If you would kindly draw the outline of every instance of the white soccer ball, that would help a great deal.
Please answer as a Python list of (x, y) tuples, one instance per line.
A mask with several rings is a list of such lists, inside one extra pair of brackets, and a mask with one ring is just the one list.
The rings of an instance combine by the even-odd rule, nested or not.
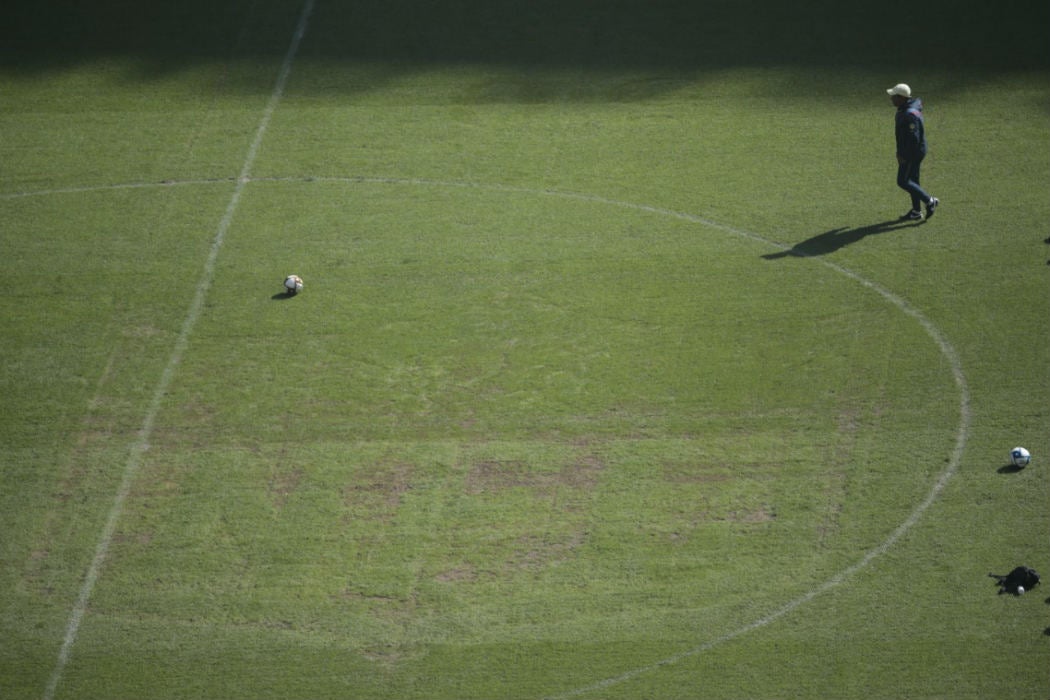
[(1025, 588), (1022, 586), (1018, 586), (1017, 589), (1017, 594), (1022, 596), (1025, 592)]
[(302, 290), (303, 286), (303, 280), (297, 275), (292, 274), (286, 277), (284, 281), (284, 286), (288, 293), (292, 295), (296, 294)]
[(1028, 450), (1019, 446), (1011, 449), (1010, 456), (1011, 460), (1014, 465), (1020, 468), (1026, 467), (1031, 462), (1031, 456)]

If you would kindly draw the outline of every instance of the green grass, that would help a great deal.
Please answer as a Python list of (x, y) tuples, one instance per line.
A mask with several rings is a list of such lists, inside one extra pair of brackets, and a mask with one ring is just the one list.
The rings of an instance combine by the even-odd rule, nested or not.
[[(1047, 593), (998, 598), (986, 574), (1024, 563), (1046, 571), (1050, 383), (1047, 68), (1019, 26), (1012, 54), (991, 41), (962, 51), (985, 18), (962, 19), (916, 49), (926, 66), (908, 69), (883, 56), (874, 5), (841, 17), (753, 4), (753, 32), (726, 35), (745, 9), (587, 12), (575, 3), (533, 7), (531, 19), (508, 5), (357, 8), (320, 2), (223, 239), (198, 315), (191, 308), (296, 22), (296, 3), (234, 3), (169, 10), (18, 9), (24, 30), (0, 63), (0, 239), (7, 291), (0, 303), (0, 698), (43, 697), (124, 473), (134, 475), (55, 698), (545, 698), (925, 698), (1046, 697)], [(923, 175), (944, 206), (923, 226), (879, 227), (908, 206), (893, 182), (892, 109), (881, 90), (904, 77), (927, 99), (932, 152)], [(1015, 443), (1031, 449), (1034, 464), (1018, 474), (1000, 470)], [(783, 43), (781, 29), (806, 23), (823, 43)], [(285, 299), (279, 283), (291, 271), (305, 277), (304, 294)], [(909, 520), (949, 468), (952, 476), (917, 520)], [(91, 41), (74, 27), (112, 27)]]

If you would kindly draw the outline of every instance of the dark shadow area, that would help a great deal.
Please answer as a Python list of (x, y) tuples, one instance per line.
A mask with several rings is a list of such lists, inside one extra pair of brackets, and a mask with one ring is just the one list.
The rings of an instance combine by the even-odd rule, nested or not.
[(1025, 468), (1012, 463), (1009, 463), (1002, 466), (997, 469), (997, 473), (1002, 474), (1013, 474), (1018, 473), (1024, 470)]
[[(990, 3), (933, 0), (923, 4), (917, 21), (901, 22), (905, 6), (894, 2), (841, 3), (824, 0), (790, 4), (777, 0), (401, 0), (317, 0), (300, 58), (418, 69), (425, 64), (481, 64), (523, 68), (637, 70), (694, 76), (735, 67), (820, 68), (894, 72), (885, 80), (899, 79), (899, 71), (948, 72), (972, 83), (1003, 70), (1042, 71), (1050, 66), (1044, 31), (1050, 24), (1050, 2), (1026, 0), (1012, 4), (1009, 13)], [(58, 69), (101, 58), (133, 58), (142, 64), (142, 79), (217, 60), (283, 57), (303, 6), (302, 0), (181, 0), (174, 2), (144, 2), (140, 0), (10, 0), (0, 11), (0, 71), (32, 72)], [(816, 91), (827, 94), (830, 85)]]
[(844, 227), (830, 230), (794, 245), (791, 249), (775, 253), (763, 255), (764, 259), (773, 260), (789, 257), (811, 257), (827, 255), (870, 236), (896, 230), (918, 226), (924, 222), (898, 219), (878, 223), (859, 228), (852, 228)]
[(999, 595), (1009, 595), (1017, 597), (1030, 593), (1041, 584), (1041, 578), (1037, 571), (1024, 565), (1013, 568), (1008, 574), (1002, 574), (988, 573), (989, 577), (993, 578)]
[(278, 301), (283, 301), (293, 299), (298, 295), (288, 292), (280, 292), (271, 296), (271, 300)]

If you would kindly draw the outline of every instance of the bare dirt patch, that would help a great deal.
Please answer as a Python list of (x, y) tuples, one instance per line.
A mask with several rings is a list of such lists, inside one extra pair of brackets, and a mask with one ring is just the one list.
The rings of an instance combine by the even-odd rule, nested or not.
[(438, 573), (434, 578), (438, 581), (445, 583), (475, 582), (478, 578), (478, 572), (474, 567), (467, 565), (457, 567), (444, 571)]
[(683, 484), (724, 482), (732, 477), (725, 469), (724, 465), (708, 464), (686, 464), (675, 462), (662, 464), (663, 477), (667, 482)]
[(557, 471), (536, 469), (523, 460), (486, 460), (476, 463), (470, 470), (465, 481), (465, 489), (468, 494), (474, 495), (497, 492), (508, 489), (521, 487), (544, 491), (560, 487), (575, 489), (591, 489), (597, 485), (601, 472), (607, 467), (599, 456), (589, 453), (583, 453), (564, 465)]
[(520, 538), (516, 544), (513, 556), (507, 561), (506, 568), (510, 571), (536, 571), (546, 568), (552, 564), (573, 558), (577, 549), (583, 545), (586, 539), (586, 532), (581, 528), (573, 531), (566, 537), (559, 539), (536, 535), (527, 535)]
[(389, 517), (400, 507), (404, 494), (412, 489), (412, 480), (415, 470), (413, 465), (402, 462), (379, 463), (366, 473), (356, 474), (353, 482), (344, 487), (342, 493), (344, 504), (352, 508), (364, 508), (387, 513)]
[(304, 469), (301, 467), (295, 467), (290, 470), (276, 473), (272, 476), (269, 485), (269, 492), (275, 508), (280, 509), (284, 507), (290, 497), (300, 485), (304, 474)]

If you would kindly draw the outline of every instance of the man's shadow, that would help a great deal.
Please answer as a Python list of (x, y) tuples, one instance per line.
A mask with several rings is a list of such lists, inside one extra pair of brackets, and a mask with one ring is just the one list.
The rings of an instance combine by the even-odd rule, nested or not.
[(917, 221), (905, 219), (897, 219), (878, 223), (859, 228), (852, 228), (844, 227), (830, 230), (803, 241), (786, 250), (780, 252), (763, 255), (764, 259), (772, 260), (788, 257), (812, 257), (830, 254), (846, 246), (857, 242), (868, 236), (911, 227), (923, 224), (922, 220)]

